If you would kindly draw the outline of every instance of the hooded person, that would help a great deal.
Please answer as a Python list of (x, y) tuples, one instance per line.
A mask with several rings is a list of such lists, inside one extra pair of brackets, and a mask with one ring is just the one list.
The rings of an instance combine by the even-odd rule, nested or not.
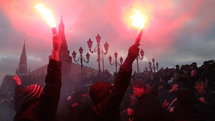
[(56, 119), (55, 117), (59, 101), (60, 96), (61, 82), (61, 63), (59, 60), (59, 53), (61, 44), (61, 40), (59, 36), (55, 35), (53, 38), (53, 47), (52, 56), (49, 62), (45, 81), (46, 85), (45, 85), (44, 89), (40, 86), (36, 84), (32, 84), (24, 88), (21, 84), (21, 80), (16, 74), (13, 79), (14, 81), (17, 85), (15, 88), (15, 106), (16, 114), (14, 118), (14, 121), (55, 121)]
[(134, 45), (130, 47), (128, 54), (128, 55), (125, 61), (121, 66), (118, 73), (116, 75), (113, 86), (109, 83), (101, 81), (94, 83), (90, 88), (90, 95), (92, 100), (94, 104), (91, 108), (91, 115), (90, 120), (93, 121), (120, 121), (120, 112), (119, 107), (126, 90), (127, 89), (130, 82), (132, 70), (132, 64), (138, 55), (139, 51), (139, 47), (138, 49), (139, 44), (134, 44)]

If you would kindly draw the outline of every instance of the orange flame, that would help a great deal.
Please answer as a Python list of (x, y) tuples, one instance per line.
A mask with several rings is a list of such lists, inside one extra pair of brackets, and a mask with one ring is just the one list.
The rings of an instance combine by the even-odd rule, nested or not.
[(147, 2), (133, 2), (131, 3), (126, 6), (124, 6), (123, 11), (123, 19), (128, 28), (133, 27), (131, 28), (136, 28), (138, 29), (138, 33), (142, 30), (148, 28), (148, 27), (153, 16), (152, 17), (152, 12), (153, 8), (151, 4)]
[(132, 19), (132, 24), (134, 27), (139, 29), (139, 30), (144, 28), (146, 20), (145, 16), (138, 10), (135, 10), (135, 14), (131, 16), (130, 17), (131, 21)]
[(52, 13), (52, 11), (47, 8), (42, 4), (38, 4), (34, 7), (39, 11), (40, 14), (41, 12), (41, 16), (47, 21), (51, 28), (52, 26), (52, 28), (55, 27), (56, 27), (56, 25), (54, 17)]

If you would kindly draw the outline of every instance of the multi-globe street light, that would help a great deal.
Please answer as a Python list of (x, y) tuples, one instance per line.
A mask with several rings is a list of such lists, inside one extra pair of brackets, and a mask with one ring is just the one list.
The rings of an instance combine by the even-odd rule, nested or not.
[(86, 58), (83, 57), (83, 49), (81, 46), (79, 49), (80, 56), (76, 59), (76, 57), (77, 53), (74, 51), (72, 52), (73, 60), (76, 62), (80, 62), (81, 66), (81, 70), (82, 72), (83, 63), (85, 63), (83, 62), (88, 63), (90, 58), (90, 55), (87, 51)]
[[(92, 48), (93, 42), (90, 38), (87, 42), (88, 46), (90, 52), (92, 53), (96, 53), (96, 51), (98, 56), (97, 60), (98, 64), (98, 68), (99, 74), (101, 72), (100, 65), (100, 61), (102, 60), (103, 71), (104, 73), (104, 55), (107, 55), (108, 51), (109, 45), (106, 41), (104, 45), (104, 50), (102, 49), (100, 44), (101, 38), (101, 37), (98, 33), (96, 37), (97, 45), (93, 50)], [(101, 57), (102, 55), (102, 58)]]
[(139, 73), (139, 62), (138, 61), (139, 59), (142, 60), (144, 56), (144, 52), (142, 48), (140, 51), (140, 55), (136, 58), (137, 64), (137, 73)]
[(115, 71), (117, 74), (117, 68), (119, 64), (120, 66), (123, 62), (123, 58), (121, 57), (120, 56), (119, 61), (118, 63), (118, 59), (117, 56), (118, 58), (118, 53), (116, 51), (114, 54), (115, 60), (116, 61), (112, 63), (112, 57), (110, 55), (109, 58), (110, 65), (113, 65), (115, 62)]

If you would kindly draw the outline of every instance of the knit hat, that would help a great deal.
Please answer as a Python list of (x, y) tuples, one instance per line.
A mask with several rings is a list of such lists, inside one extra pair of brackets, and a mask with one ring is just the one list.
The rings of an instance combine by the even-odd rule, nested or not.
[(43, 90), (44, 89), (40, 86), (36, 84), (32, 84), (28, 86), (24, 89), (24, 102), (28, 102), (27, 101), (39, 98)]
[(99, 81), (97, 82), (96, 82), (92, 85), (90, 87), (90, 94), (91, 98), (95, 104), (97, 104), (103, 101), (110, 93), (110, 92), (112, 89), (113, 88), (111, 84), (107, 82)]

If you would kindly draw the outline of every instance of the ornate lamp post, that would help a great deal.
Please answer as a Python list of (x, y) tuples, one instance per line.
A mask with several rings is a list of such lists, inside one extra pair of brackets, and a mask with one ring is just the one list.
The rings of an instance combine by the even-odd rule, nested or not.
[(155, 60), (156, 59), (152, 58), (153, 68), (154, 73), (156, 68), (155, 65)]
[(145, 62), (145, 71), (147, 72), (148, 71), (147, 62)]
[(142, 60), (144, 56), (144, 52), (142, 48), (140, 51), (140, 55), (136, 58), (137, 64), (137, 73), (139, 73), (139, 65), (138, 61), (139, 59)]
[(81, 70), (82, 72), (83, 62), (88, 63), (90, 58), (90, 55), (87, 51), (86, 58), (87, 59), (84, 58), (82, 54), (83, 54), (83, 49), (81, 46), (79, 49), (80, 56), (76, 59), (76, 55), (77, 55), (75, 51), (72, 52), (73, 60), (76, 62), (80, 62), (81, 66)]
[(157, 61), (156, 63), (156, 69), (157, 71), (159, 67), (159, 63)]
[[(96, 37), (97, 45), (93, 50), (92, 47), (93, 42), (90, 38), (87, 42), (88, 46), (90, 52), (93, 53), (97, 52), (98, 57), (97, 59), (98, 65), (98, 69), (100, 73), (101, 71), (100, 66), (100, 62), (102, 59), (103, 73), (104, 71), (104, 55), (107, 55), (108, 51), (109, 45), (106, 41), (104, 45), (104, 51), (100, 46), (101, 37), (98, 33)], [(101, 60), (101, 55), (100, 55), (102, 52), (102, 58)]]
[(152, 64), (150, 60), (148, 64), (149, 66), (149, 70), (152, 71)]
[(157, 69), (158, 71), (159, 64), (157, 61), (156, 63), (154, 58), (151, 59), (153, 60), (149, 62), (149, 69), (154, 72), (156, 72)]
[[(117, 74), (117, 66), (122, 64), (123, 63), (123, 59), (124, 58), (120, 57), (119, 62), (121, 63), (118, 63), (118, 58), (117, 60), (118, 53), (116, 52), (114, 53), (115, 61), (115, 71)], [(112, 64), (112, 58), (113, 57), (109, 56), (109, 61), (112, 66), (114, 63), (114, 61)]]

